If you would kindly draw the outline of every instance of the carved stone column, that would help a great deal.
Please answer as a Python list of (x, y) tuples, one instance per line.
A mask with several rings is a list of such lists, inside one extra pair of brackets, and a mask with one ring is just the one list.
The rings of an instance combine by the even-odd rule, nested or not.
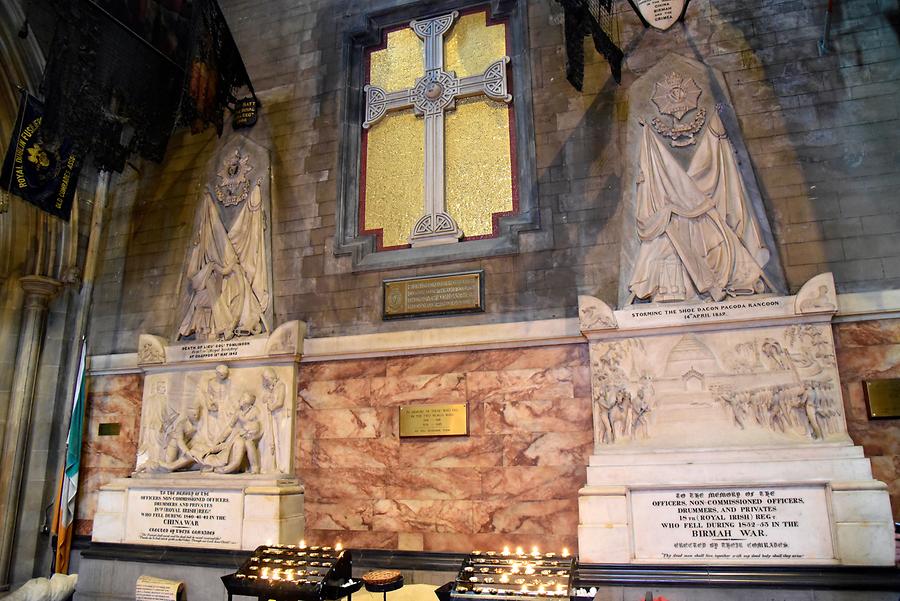
[(44, 338), (49, 301), (60, 291), (61, 283), (54, 279), (43, 276), (32, 275), (21, 278), (20, 282), (25, 291), (25, 297), (9, 408), (0, 459), (4, 467), (0, 472), (0, 541), (0, 591), (7, 590), (10, 584), (9, 575), (17, 521), (18, 507), (31, 427), (35, 385), (40, 355)]

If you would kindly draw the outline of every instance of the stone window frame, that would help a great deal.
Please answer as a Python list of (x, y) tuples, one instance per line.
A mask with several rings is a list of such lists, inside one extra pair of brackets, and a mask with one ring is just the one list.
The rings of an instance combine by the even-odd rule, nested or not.
[[(429, 0), (425, 1), (371, 0), (367, 13), (356, 15), (345, 31), (342, 43), (344, 83), (341, 87), (341, 135), (334, 255), (352, 255), (354, 272), (419, 266), (431, 263), (474, 260), (501, 255), (517, 254), (519, 249), (518, 232), (539, 229), (539, 215), (530, 57), (528, 51), (527, 0)], [(377, 251), (375, 234), (360, 234), (359, 213), (363, 93), (366, 49), (382, 43), (384, 32), (415, 19), (421, 19), (456, 10), (462, 12), (481, 7), (487, 9), (489, 19), (505, 19), (508, 35), (514, 117), (515, 162), (518, 196), (518, 213), (498, 218), (497, 236), (441, 245)]]

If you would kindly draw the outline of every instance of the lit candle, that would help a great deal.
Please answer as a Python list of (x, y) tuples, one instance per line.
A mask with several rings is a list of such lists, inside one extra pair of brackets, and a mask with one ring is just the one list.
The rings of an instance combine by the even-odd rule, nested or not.
[(263, 567), (261, 575), (261, 578), (266, 579), (270, 578), (268, 573), (269, 569), (268, 567)]
[(301, 539), (299, 543), (299, 548), (304, 549), (306, 548), (306, 544), (305, 539)]
[(564, 547), (562, 551), (562, 556), (563, 558), (567, 558), (569, 555), (569, 551), (567, 547)]
[(502, 574), (499, 580), (500, 583), (507, 583), (509, 582), (509, 578), (507, 574)]
[(338, 552), (340, 552), (343, 548), (342, 544), (341, 542), (337, 542), (335, 545), (334, 550)]
[(510, 554), (510, 550), (508, 546), (504, 546), (502, 553), (503, 556), (507, 556)]
[(519, 546), (516, 549), (516, 554), (519, 555), (523, 555), (524, 553), (523, 547)]
[(539, 556), (540, 554), (537, 546), (533, 546), (532, 549), (532, 555), (535, 556)]

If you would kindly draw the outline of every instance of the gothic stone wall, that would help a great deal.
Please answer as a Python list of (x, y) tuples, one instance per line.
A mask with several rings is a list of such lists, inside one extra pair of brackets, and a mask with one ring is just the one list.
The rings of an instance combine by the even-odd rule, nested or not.
[[(504, 544), (575, 548), (578, 489), (584, 485), (592, 441), (587, 343), (555, 346), (301, 364), (296, 445), (298, 475), (306, 487), (307, 538), (325, 544), (340, 538), (346, 546), (444, 551), (497, 547)], [(839, 364), (850, 434), (871, 460), (875, 477), (889, 485), (895, 518), (900, 518), (900, 423), (896, 420), (868, 421), (860, 381), (866, 378), (900, 377), (900, 323), (900, 319), (835, 325)], [(90, 534), (98, 487), (114, 478), (126, 476), (133, 470), (139, 431), (141, 379), (138, 374), (98, 376), (90, 379), (77, 528), (79, 534)], [(465, 438), (399, 439), (397, 415), (400, 404), (469, 402), (470, 436)], [(99, 423), (121, 423), (120, 435), (97, 437)]]
[[(817, 272), (834, 270), (840, 291), (900, 286), (900, 213), (893, 194), (900, 181), (897, 90), (900, 71), (896, 3), (888, 0), (847, 0), (836, 4), (831, 54), (817, 54), (826, 4), (817, 0), (693, 0), (684, 26), (665, 32), (645, 30), (623, 0), (616, 2), (618, 38), (629, 54), (620, 87), (610, 80), (608, 68), (588, 44), (585, 92), (577, 94), (565, 80), (562, 24), (557, 4), (551, 0), (527, 1), (541, 231), (522, 233), (519, 255), (410, 269), (353, 274), (350, 257), (335, 257), (332, 251), (338, 195), (339, 87), (343, 84), (341, 46), (345, 17), (367, 4), (345, 0), (270, 0), (263, 11), (254, 0), (222, 0), (223, 7), (263, 104), (263, 118), (250, 134), (272, 150), (275, 177), (273, 234), (276, 320), (304, 319), (315, 336), (568, 316), (575, 315), (576, 295), (584, 292), (614, 303), (618, 278), (619, 201), (622, 190), (623, 120), (629, 117), (626, 94), (631, 83), (670, 51), (698, 59), (724, 72), (758, 178), (792, 291)], [(197, 203), (198, 178), (217, 141), (213, 134), (194, 136), (182, 133), (172, 138), (164, 165), (144, 165), (117, 199), (96, 298), (91, 329), (92, 353), (133, 352), (138, 331), (172, 336), (179, 276)], [(379, 286), (382, 278), (481, 267), (487, 272), (487, 313), (480, 315), (423, 321), (381, 323)]]

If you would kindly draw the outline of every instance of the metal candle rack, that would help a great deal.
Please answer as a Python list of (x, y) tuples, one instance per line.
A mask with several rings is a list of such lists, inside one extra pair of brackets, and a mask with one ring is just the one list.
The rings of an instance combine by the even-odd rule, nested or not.
[(571, 598), (573, 576), (575, 572), (576, 558), (570, 556), (562, 557), (552, 553), (538, 554), (483, 552), (474, 552), (466, 558), (451, 590), (451, 599), (508, 600), (540, 600), (553, 601)]

